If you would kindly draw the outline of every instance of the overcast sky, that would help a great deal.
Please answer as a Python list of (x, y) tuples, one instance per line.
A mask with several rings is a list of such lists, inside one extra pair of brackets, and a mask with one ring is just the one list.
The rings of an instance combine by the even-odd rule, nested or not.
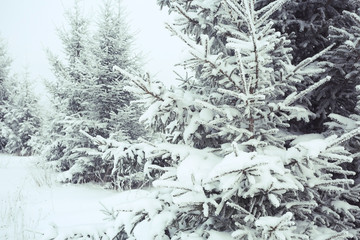
[[(9, 55), (13, 58), (12, 72), (21, 72), (26, 66), (33, 79), (50, 78), (54, 78), (49, 68), (44, 49), (48, 48), (55, 52), (61, 53), (61, 45), (56, 32), (56, 26), (61, 26), (65, 24), (64, 17), (64, 10), (70, 8), (73, 4), (75, 0), (2, 0), (0, 3), (0, 35), (7, 42)], [(145, 68), (153, 75), (156, 74), (158, 78), (167, 81), (167, 79), (173, 78), (172, 69), (173, 64), (177, 63), (181, 49), (180, 41), (174, 37), (171, 37), (169, 32), (164, 27), (164, 21), (168, 21), (168, 15), (166, 10), (161, 11), (156, 4), (156, 0), (123, 0), (128, 16), (128, 21), (134, 32), (138, 32), (136, 38), (136, 46), (147, 55), (148, 63)], [(84, 6), (84, 13), (92, 17), (98, 10), (99, 5), (101, 4), (101, 0), (82, 0), (80, 5)], [(40, 87), (38, 91), (42, 91)]]

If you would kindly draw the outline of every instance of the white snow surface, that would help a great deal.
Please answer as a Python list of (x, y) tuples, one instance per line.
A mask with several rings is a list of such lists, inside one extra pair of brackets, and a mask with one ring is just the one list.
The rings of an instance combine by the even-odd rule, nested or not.
[(0, 154), (0, 239), (4, 240), (59, 239), (63, 239), (74, 234), (83, 232), (95, 234), (104, 232), (109, 228), (108, 221), (105, 220), (106, 216), (102, 211), (105, 205), (109, 210), (120, 203), (130, 202), (143, 196), (143, 191), (132, 191), (120, 193), (112, 190), (106, 190), (94, 184), (75, 185), (67, 184), (60, 184), (55, 181), (55, 173), (36, 165), (38, 158), (34, 157), (18, 157)]
[[(56, 183), (56, 173), (43, 168), (37, 157), (17, 157), (0, 154), (0, 239), (18, 240), (29, 239), (52, 239), (59, 240), (71, 237), (76, 233), (90, 234), (94, 236), (101, 235), (106, 232), (109, 237), (115, 237), (117, 229), (113, 225), (122, 226), (128, 231), (132, 229), (136, 239), (146, 240), (156, 237), (158, 233), (164, 232), (164, 226), (175, 219), (173, 210), (163, 211), (163, 199), (158, 198), (157, 191), (145, 190), (136, 190), (120, 192), (104, 189), (98, 185), (92, 184), (74, 185)], [(302, 190), (302, 185), (283, 167), (283, 163), (292, 157), (297, 158), (304, 156), (315, 157), (327, 148), (327, 142), (322, 135), (307, 135), (298, 138), (292, 142), (292, 147), (286, 150), (268, 146), (258, 153), (250, 153), (239, 151), (228, 155), (224, 158), (219, 157), (209, 149), (197, 150), (184, 145), (160, 144), (159, 148), (170, 150), (173, 159), (182, 159), (177, 168), (172, 170), (178, 181), (174, 182), (166, 179), (154, 181), (154, 186), (166, 186), (182, 193), (172, 199), (177, 205), (182, 206), (188, 203), (203, 204), (204, 214), (207, 215), (208, 204), (211, 200), (205, 196), (203, 187), (217, 179), (224, 190), (230, 191), (233, 187), (244, 179), (245, 175), (237, 174), (242, 171), (256, 171), (254, 176), (246, 175), (250, 188), (240, 194), (251, 196), (260, 190), (273, 191), (267, 196), (274, 206), (278, 206), (282, 203), (278, 197), (282, 192), (275, 189), (289, 189)], [(105, 208), (110, 210), (122, 213), (113, 221), (107, 221), (104, 213)], [(231, 239), (231, 234), (212, 231), (209, 239)], [(332, 204), (335, 208), (343, 209), (345, 214), (351, 211), (351, 206), (333, 200)], [(150, 218), (134, 227), (133, 223), (137, 213), (144, 214)], [(274, 219), (262, 218), (257, 224), (270, 227)], [(198, 234), (183, 235), (181, 239), (203, 239)], [(290, 221), (291, 217), (288, 213), (286, 217)], [(167, 197), (171, 198), (170, 191)]]
[(312, 157), (316, 157), (318, 156), (320, 152), (324, 151), (327, 147), (329, 143), (328, 142), (322, 135), (318, 134), (305, 134), (295, 139), (291, 144), (302, 148), (307, 151), (307, 156)]

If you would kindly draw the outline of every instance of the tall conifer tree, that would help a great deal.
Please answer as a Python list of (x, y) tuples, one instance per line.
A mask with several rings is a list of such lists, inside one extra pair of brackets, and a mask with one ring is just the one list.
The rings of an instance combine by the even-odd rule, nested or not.
[[(8, 95), (8, 88), (6, 85), (10, 83), (9, 75), (11, 60), (8, 55), (7, 52), (6, 46), (4, 41), (1, 37), (0, 40), (0, 123), (4, 121), (5, 110), (5, 102), (7, 101)], [(6, 144), (6, 139), (4, 135), (5, 134), (2, 130), (0, 133), (0, 150), (2, 150)]]
[(136, 115), (136, 107), (130, 103), (135, 100), (135, 96), (124, 88), (128, 85), (128, 81), (121, 76), (118, 72), (113, 70), (113, 66), (120, 66), (125, 69), (139, 69), (140, 58), (136, 54), (133, 48), (133, 37), (127, 24), (123, 7), (120, 0), (115, 1), (111, 0), (105, 0), (100, 11), (97, 23), (97, 30), (94, 36), (94, 44), (92, 50), (94, 54), (94, 75), (95, 81), (92, 91), (93, 97), (91, 109), (94, 112), (92, 117), (100, 121), (106, 120), (108, 124), (107, 131), (111, 132), (122, 131), (124, 135), (131, 139), (136, 139), (139, 135), (139, 130), (141, 127), (137, 124)]
[[(335, 42), (339, 43), (339, 39), (335, 40), (329, 36), (331, 27), (335, 27), (344, 29), (348, 29), (350, 25), (346, 18), (342, 13), (345, 11), (356, 13), (360, 6), (359, 1), (348, 0), (344, 1), (340, 0), (323, 1), (321, 0), (295, 0), (286, 2), (283, 8), (275, 12), (270, 17), (274, 23), (274, 28), (281, 33), (286, 34), (291, 43), (289, 47), (293, 49), (291, 54), (293, 63), (297, 64), (309, 57), (321, 51)], [(332, 76), (331, 80), (303, 99), (303, 103), (317, 115), (313, 116), (314, 121), (307, 123), (296, 121), (292, 121), (292, 127), (303, 132), (308, 132), (315, 131), (320, 132), (324, 130), (324, 123), (330, 113), (335, 113), (343, 115), (349, 115), (354, 110), (356, 95), (352, 83), (343, 78), (342, 73), (333, 68), (333, 56), (338, 53), (335, 46), (328, 54), (319, 59), (317, 64), (323, 65), (323, 73), (315, 74), (308, 77), (306, 82), (296, 85), (299, 90), (304, 89), (313, 83), (318, 81), (325, 76)], [(198, 16), (191, 17), (192, 21), (181, 22), (183, 31), (194, 34), (199, 41), (200, 34), (217, 35), (216, 39), (219, 43), (218, 46), (223, 45), (226, 41), (226, 36), (222, 36), (217, 30), (211, 27), (212, 22), (219, 21), (217, 16), (205, 18), (211, 12), (210, 7), (204, 6), (204, 11)], [(169, 6), (171, 10), (176, 8), (176, 2), (165, 0), (157, 0), (161, 6)], [(257, 7), (262, 7), (274, 1), (271, 0), (262, 0), (255, 3)], [(184, 5), (191, 6), (190, 1), (181, 1)]]
[(11, 62), (11, 61), (7, 53), (6, 44), (5, 46), (4, 40), (0, 38), (0, 103), (5, 100), (6, 96), (6, 91), (5, 87), (6, 81), (8, 81)]
[[(360, 113), (360, 100), (359, 96), (360, 84), (360, 70), (359, 66), (360, 52), (360, 47), (359, 43), (360, 31), (359, 27), (360, 21), (360, 15), (345, 10), (344, 15), (347, 26), (346, 28), (342, 28), (330, 27), (330, 38), (333, 39), (339, 43), (338, 47), (336, 48), (327, 56), (332, 63), (332, 68), (331, 72), (338, 81), (343, 83), (342, 88), (331, 85), (337, 93), (341, 93), (342, 97), (334, 101), (340, 106), (338, 106), (342, 111), (337, 111), (329, 116), (331, 120), (325, 124), (331, 132), (335, 131), (339, 134), (343, 134), (359, 127)], [(359, 137), (354, 137), (347, 145), (348, 149), (353, 153), (356, 160), (348, 168), (357, 172), (355, 178), (357, 183), (360, 184), (360, 163), (358, 151), (360, 144)], [(347, 105), (347, 107), (342, 108), (340, 105)], [(328, 103), (332, 102), (331, 98)], [(333, 96), (337, 98), (337, 94)]]
[(8, 85), (8, 98), (3, 107), (5, 113), (3, 117), (3, 121), (0, 125), (3, 133), (3, 137), (7, 140), (4, 149), (7, 153), (23, 155), (31, 155), (36, 153), (37, 148), (35, 145), (35, 138), (40, 136), (42, 122), (38, 100), (34, 93), (29, 74), (26, 70), (25, 73), (14, 78), (11, 85)]
[[(352, 161), (352, 156), (339, 145), (360, 132), (356, 129), (340, 137), (332, 136), (328, 138), (318, 135), (305, 135), (294, 139), (289, 123), (291, 119), (309, 120), (312, 113), (299, 102), (304, 96), (328, 81), (328, 76), (300, 91), (295, 87), (307, 80), (306, 76), (319, 74), (324, 71), (313, 62), (327, 52), (332, 46), (293, 66), (289, 39), (274, 29), (270, 17), (285, 4), (287, 0), (277, 0), (265, 5), (260, 5), (261, 1), (245, 0), (193, 1), (179, 0), (169, 2), (179, 17), (174, 25), (168, 25), (169, 29), (189, 46), (190, 58), (183, 65), (194, 72), (194, 78), (183, 78), (183, 84), (178, 88), (168, 90), (159, 82), (144, 79), (119, 68), (118, 70), (134, 82), (134, 91), (143, 94), (146, 111), (141, 119), (147, 126), (164, 135), (165, 142), (151, 145), (151, 151), (144, 150), (147, 161), (148, 173), (162, 171), (162, 175), (153, 183), (157, 190), (144, 197), (148, 207), (142, 206), (142, 200), (118, 208), (118, 216), (113, 227), (128, 238), (143, 239), (295, 239), (345, 239), (360, 236), (358, 231), (360, 208), (348, 202), (358, 202), (359, 191), (351, 186), (354, 181), (348, 178), (355, 173), (344, 169), (342, 165)], [(143, 229), (149, 229), (144, 237)]]
[[(338, 44), (325, 55), (321, 59), (325, 72), (311, 77), (311, 81), (315, 82), (324, 76), (331, 76), (331, 80), (315, 91), (304, 102), (316, 115), (315, 121), (301, 126), (302, 131), (316, 131), (320, 132), (324, 130), (324, 124), (328, 119), (329, 114), (334, 113), (348, 116), (354, 111), (357, 93), (354, 91), (354, 87), (357, 83), (355, 78), (351, 80), (345, 77), (347, 73), (346, 66), (339, 68), (337, 58), (342, 58), (342, 55), (347, 55), (352, 53), (344, 53), (342, 49), (338, 49), (339, 44), (347, 40), (347, 37), (341, 36), (334, 37), (333, 32), (333, 28), (339, 28), (346, 32), (356, 25), (349, 19), (343, 11), (356, 14), (360, 6), (359, 1), (347, 0), (343, 1), (339, 0), (326, 1), (312, 0), (299, 1), (289, 1), (283, 9), (272, 16), (276, 29), (285, 34), (287, 34), (292, 42), (291, 46), (293, 50), (293, 62), (297, 63), (314, 54), (334, 43)], [(261, 1), (261, 4), (267, 3), (272, 1)], [(305, 87), (308, 85), (302, 86), (298, 87)]]
[(122, 10), (119, 1), (104, 1), (103, 6), (97, 18), (95, 33), (88, 30), (90, 22), (82, 15), (78, 1), (72, 11), (68, 13), (69, 29), (63, 29), (58, 32), (63, 43), (65, 51), (65, 61), (49, 53), (49, 58), (58, 81), (50, 85), (50, 90), (53, 94), (55, 101), (55, 106), (60, 112), (54, 120), (51, 131), (53, 136), (52, 144), (44, 153), (50, 161), (56, 160), (62, 171), (68, 171), (64, 180), (73, 182), (96, 181), (109, 181), (107, 169), (111, 166), (106, 162), (102, 161), (101, 156), (92, 154), (95, 147), (87, 137), (79, 132), (83, 131), (93, 136), (99, 135), (103, 137), (116, 137), (120, 140), (136, 139), (140, 134), (140, 125), (136, 123), (137, 109), (129, 104), (135, 97), (123, 88), (126, 84), (120, 73), (112, 71), (115, 65), (119, 65), (125, 68), (137, 69), (137, 59), (131, 51), (132, 37), (128, 30), (122, 14)]

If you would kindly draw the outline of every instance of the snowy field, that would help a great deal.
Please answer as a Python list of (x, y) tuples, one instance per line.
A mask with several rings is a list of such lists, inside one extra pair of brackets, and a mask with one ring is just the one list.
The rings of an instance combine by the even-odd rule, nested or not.
[(35, 157), (18, 157), (7, 155), (0, 155), (0, 240), (10, 240), (51, 239), (55, 237), (62, 239), (58, 234), (71, 236), (74, 231), (92, 233), (104, 231), (107, 227), (106, 215), (101, 211), (104, 210), (103, 204), (109, 209), (116, 204), (136, 198), (137, 191), (132, 191), (128, 193), (121, 193), (110, 190), (105, 190), (98, 186), (90, 184), (80, 185), (62, 184), (56, 183), (54, 173), (39, 166)]

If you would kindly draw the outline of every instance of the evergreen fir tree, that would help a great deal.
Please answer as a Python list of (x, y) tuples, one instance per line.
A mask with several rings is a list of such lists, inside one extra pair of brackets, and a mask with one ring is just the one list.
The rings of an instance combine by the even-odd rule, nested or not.
[(68, 29), (63, 28), (58, 29), (59, 36), (64, 46), (65, 59), (61, 59), (57, 56), (48, 51), (49, 61), (57, 81), (47, 83), (49, 91), (53, 98), (52, 99), (55, 112), (53, 116), (49, 121), (48, 137), (47, 141), (49, 144), (43, 152), (46, 159), (50, 161), (56, 161), (57, 167), (61, 170), (67, 170), (75, 164), (79, 154), (74, 153), (73, 150), (80, 147), (89, 147), (88, 139), (77, 132), (83, 127), (89, 131), (95, 131), (105, 126), (99, 126), (92, 122), (87, 122), (84, 118), (87, 108), (87, 104), (90, 97), (87, 90), (92, 79), (91, 72), (92, 68), (89, 63), (92, 58), (90, 48), (91, 44), (90, 40), (91, 36), (88, 30), (89, 22), (83, 15), (80, 8), (79, 1), (76, 1), (73, 9), (66, 14), (69, 25)]
[[(302, 1), (297, 0), (293, 1), (290, 1), (279, 11), (272, 16), (272, 17), (275, 22), (274, 26), (277, 30), (287, 34), (292, 41), (293, 55), (293, 61), (295, 64), (300, 62), (306, 58), (310, 57), (333, 43), (333, 40), (329, 36), (329, 29), (332, 27), (343, 27), (344, 21), (343, 11), (355, 12), (360, 5), (357, 1), (349, 0), (342, 1), (338, 0), (327, 1), (311, 0), (306, 0)], [(268, 0), (259, 1), (260, 6), (272, 2)]]
[[(5, 104), (7, 102), (8, 94), (8, 86), (10, 82), (10, 78), (9, 74), (10, 70), (11, 60), (8, 55), (7, 52), (6, 46), (4, 40), (0, 38), (0, 125), (4, 120), (4, 116), (6, 111)], [(7, 141), (6, 139), (4, 130), (1, 130), (0, 135), (0, 151), (2, 151)]]
[(80, 182), (95, 181), (111, 181), (107, 169), (111, 168), (108, 163), (103, 161), (100, 154), (94, 154), (96, 147), (89, 138), (79, 131), (83, 131), (92, 136), (112, 137), (121, 140), (136, 139), (141, 133), (140, 126), (137, 122), (138, 111), (130, 102), (135, 100), (134, 96), (124, 89), (126, 82), (119, 73), (113, 71), (113, 65), (119, 65), (125, 68), (137, 69), (136, 63), (137, 59), (131, 52), (132, 37), (127, 28), (122, 15), (122, 10), (118, 1), (105, 1), (98, 18), (97, 27), (95, 34), (86, 30), (89, 23), (81, 14), (79, 3), (75, 5), (74, 10), (68, 14), (70, 28), (59, 32), (59, 36), (63, 42), (66, 57), (65, 62), (50, 53), (49, 58), (58, 81), (50, 85), (50, 92), (54, 95), (55, 108), (62, 113), (52, 119), (50, 134), (52, 144), (44, 152), (47, 159), (56, 162), (61, 171), (65, 171), (64, 181)]
[[(346, 31), (355, 25), (343, 12), (356, 13), (360, 6), (360, 2), (351, 0), (341, 1), (339, 0), (329, 1), (307, 0), (305, 1), (290, 1), (283, 9), (273, 16), (275, 23), (276, 29), (288, 35), (292, 42), (293, 54), (293, 62), (297, 63), (332, 44), (346, 41), (347, 37), (339, 35), (335, 38), (331, 36), (334, 28), (339, 28)], [(316, 81), (325, 75), (332, 77), (330, 81), (315, 91), (308, 97), (307, 104), (317, 116), (316, 120), (307, 125), (302, 126), (302, 131), (313, 130), (320, 132), (324, 130), (323, 122), (327, 121), (327, 116), (332, 113), (336, 113), (344, 116), (348, 116), (353, 113), (356, 101), (356, 94), (353, 83), (357, 80), (349, 80), (344, 77), (343, 71), (333, 64), (337, 65), (337, 60), (339, 53), (347, 55), (352, 53), (343, 53), (343, 49), (338, 49), (335, 47), (322, 58), (326, 72), (319, 75), (312, 76), (312, 81)]]
[[(360, 6), (359, 1), (348, 0), (344, 1), (338, 0), (327, 1), (317, 0), (296, 0), (287, 2), (282, 9), (272, 14), (271, 18), (274, 23), (274, 28), (281, 33), (286, 34), (291, 43), (289, 46), (293, 49), (292, 54), (292, 63), (297, 64), (309, 57), (310, 57), (336, 42), (329, 35), (329, 29), (332, 27), (346, 29), (350, 26), (341, 12), (346, 11), (355, 13)], [(305, 132), (315, 131), (320, 132), (324, 130), (323, 125), (327, 118), (328, 114), (333, 113), (343, 114), (349, 115), (353, 111), (356, 95), (355, 91), (349, 92), (348, 90), (353, 88), (352, 84), (342, 78), (332, 66), (334, 60), (332, 56), (336, 54), (336, 49), (334, 49), (318, 60), (326, 72), (322, 74), (311, 74), (306, 82), (296, 85), (299, 90), (304, 89), (326, 76), (332, 76), (331, 80), (306, 97), (302, 99), (303, 103), (317, 115), (312, 116), (315, 120), (309, 123), (305, 123), (301, 121), (292, 121), (292, 128)], [(192, 20), (180, 22), (183, 32), (194, 34), (198, 42), (201, 34), (209, 35), (215, 38), (216, 48), (221, 48), (226, 42), (226, 36), (222, 35), (218, 30), (212, 27), (213, 23), (220, 21), (217, 14), (211, 14), (211, 4), (204, 4), (202, 7), (203, 11), (197, 13), (199, 15), (191, 15), (187, 16)], [(157, 0), (161, 7), (166, 6), (170, 7), (170, 11), (176, 10), (178, 2), (164, 0)], [(257, 7), (261, 7), (273, 2), (272, 0), (262, 0), (255, 3)], [(189, 12), (190, 1), (181, 1), (180, 4), (186, 10), (182, 13)]]
[[(286, 0), (277, 0), (263, 6), (254, 0), (194, 1), (171, 1), (174, 10), (180, 15), (176, 25), (167, 25), (173, 34), (181, 38), (189, 47), (191, 56), (183, 65), (195, 72), (195, 77), (183, 79), (183, 83), (179, 88), (167, 90), (161, 83), (138, 77), (120, 68), (118, 70), (134, 82), (133, 91), (144, 95), (145, 112), (141, 119), (147, 126), (165, 135), (165, 142), (154, 144), (157, 150), (144, 151), (148, 173), (153, 169), (163, 171), (161, 177), (153, 183), (158, 191), (154, 191), (141, 200), (119, 207), (114, 226), (120, 236), (138, 239), (225, 239), (336, 239), (359, 238), (359, 224), (360, 208), (353, 204), (359, 200), (359, 189), (351, 187), (354, 181), (350, 179), (354, 172), (346, 170), (341, 166), (352, 161), (350, 154), (341, 144), (359, 133), (359, 128), (347, 133), (340, 137), (332, 136), (326, 138), (320, 135), (306, 135), (293, 138), (288, 121), (298, 118), (308, 122), (312, 113), (299, 103), (304, 96), (328, 81), (327, 77), (299, 92), (296, 87), (308, 79), (303, 76), (324, 72), (313, 62), (327, 52), (332, 46), (294, 65), (291, 62), (291, 52), (287, 38), (274, 30), (270, 17), (285, 4)], [(206, 31), (206, 35), (197, 26)]]
[(3, 108), (5, 111), (1, 125), (3, 136), (6, 140), (6, 144), (4, 147), (4, 151), (8, 153), (23, 155), (30, 155), (34, 154), (36, 149), (34, 139), (39, 136), (41, 127), (41, 116), (39, 108), (38, 100), (35, 96), (30, 81), (29, 73), (25, 72), (19, 80), (13, 80), (11, 87), (9, 84), (8, 93), (9, 91), (8, 101), (5, 103)]
[(358, 41), (359, 31), (358, 27), (359, 21), (359, 16), (357, 12), (343, 11), (343, 18), (341, 22), (329, 28), (329, 39), (337, 43), (337, 47), (335, 48), (325, 56), (330, 64), (327, 73), (332, 76), (333, 80), (324, 87), (321, 92), (319, 91), (316, 99), (320, 110), (321, 108), (323, 112), (334, 113), (344, 116), (348, 116), (358, 112), (356, 108), (358, 93), (356, 90), (356, 86), (360, 84), (358, 65), (359, 52)]
[(48, 84), (50, 92), (54, 97), (54, 103), (57, 110), (64, 111), (69, 115), (78, 114), (85, 110), (84, 101), (87, 97), (86, 93), (86, 89), (81, 89), (83, 88), (82, 84), (88, 84), (89, 79), (91, 79), (91, 66), (87, 63), (91, 60), (90, 41), (90, 35), (88, 31), (89, 22), (83, 15), (80, 8), (79, 1), (76, 1), (73, 10), (66, 13), (67, 20), (69, 24), (69, 29), (61, 28), (58, 29), (58, 34), (63, 45), (65, 57), (65, 62), (57, 56), (48, 51), (49, 61), (52, 67), (53, 72), (57, 79), (56, 83)]
[(0, 38), (0, 105), (6, 98), (6, 81), (8, 81), (9, 77), (10, 66), (11, 64), (11, 60), (8, 55), (7, 52), (6, 46), (3, 39)]
[(135, 96), (124, 88), (129, 84), (118, 72), (113, 70), (113, 66), (120, 66), (125, 69), (140, 69), (138, 67), (140, 60), (132, 48), (133, 38), (127, 25), (123, 8), (120, 0), (114, 1), (108, 0), (103, 2), (99, 17), (97, 24), (97, 31), (94, 37), (94, 46), (92, 51), (94, 54), (94, 74), (95, 82), (91, 91), (93, 95), (91, 106), (92, 116), (89, 116), (99, 121), (106, 121), (108, 125), (106, 128), (107, 133), (103, 134), (104, 138), (111, 132), (122, 131), (129, 139), (136, 139), (139, 135), (138, 130), (143, 128), (136, 122), (139, 116), (135, 105), (130, 103), (135, 100)]
[[(340, 105), (344, 105), (344, 107), (339, 107), (344, 110), (339, 113), (330, 115), (331, 121), (325, 123), (331, 132), (335, 132), (339, 134), (343, 134), (359, 127), (360, 113), (360, 105), (358, 96), (360, 83), (359, 65), (358, 61), (360, 56), (360, 47), (359, 43), (360, 29), (359, 30), (360, 19), (359, 15), (355, 13), (346, 11), (344, 14), (346, 22), (348, 26), (345, 28), (340, 28), (330, 27), (330, 37), (339, 42), (339, 46), (328, 57), (333, 64), (332, 67), (332, 72), (338, 83), (342, 82), (342, 88), (334, 86), (331, 86), (344, 96), (342, 96), (335, 102)], [(358, 184), (360, 183), (360, 174), (358, 150), (359, 148), (359, 137), (355, 137), (347, 143), (347, 148), (354, 154), (355, 160), (348, 168), (357, 172), (355, 179)], [(337, 93), (334, 97), (338, 97)]]

